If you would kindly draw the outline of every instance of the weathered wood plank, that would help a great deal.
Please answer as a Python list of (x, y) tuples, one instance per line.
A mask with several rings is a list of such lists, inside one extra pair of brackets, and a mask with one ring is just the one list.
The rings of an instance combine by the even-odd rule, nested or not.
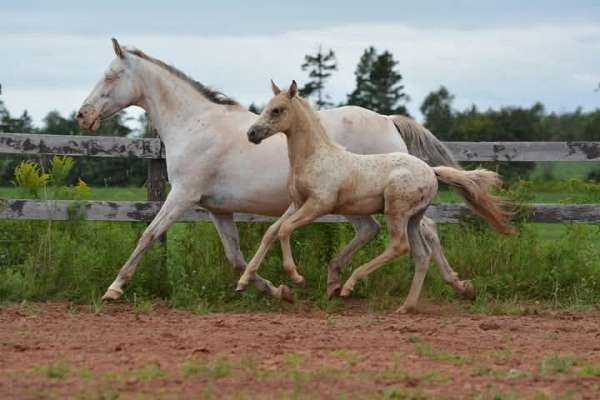
[[(0, 154), (32, 154), (47, 155), (56, 154), (78, 156), (105, 157), (165, 158), (158, 138), (134, 139), (117, 137), (50, 135), (1, 133), (0, 138)], [(600, 161), (600, 142), (444, 142), (453, 153), (458, 161)]]
[[(45, 201), (2, 199), (0, 203), (0, 219), (33, 220), (65, 220), (70, 217), (80, 217), (95, 221), (150, 221), (159, 210), (162, 202), (94, 201), (78, 202), (61, 200), (51, 201)], [(551, 223), (600, 223), (600, 204), (583, 204), (571, 205), (549, 204), (533, 204), (522, 215), (528, 222)], [(474, 218), (470, 211), (462, 204), (439, 204), (430, 206), (426, 214), (439, 223), (459, 223), (465, 220)], [(186, 212), (179, 221), (183, 222), (210, 221), (207, 213), (204, 209), (197, 207)], [(236, 214), (236, 220), (242, 222), (269, 222), (275, 219), (270, 217), (248, 214)], [(321, 218), (318, 222), (344, 222), (343, 218), (335, 215), (329, 215)]]
[(159, 139), (134, 139), (122, 137), (112, 137), (88, 136), (33, 134), (1, 133), (0, 138), (0, 154), (57, 155), (100, 157), (155, 158), (161, 158), (161, 146)]
[(600, 142), (445, 142), (458, 161), (576, 161), (600, 161)]

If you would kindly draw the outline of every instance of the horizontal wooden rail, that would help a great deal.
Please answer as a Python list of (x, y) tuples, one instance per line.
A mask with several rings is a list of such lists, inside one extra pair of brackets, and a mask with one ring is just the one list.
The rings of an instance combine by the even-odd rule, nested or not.
[[(127, 201), (87, 201), (81, 202), (62, 200), (41, 201), (29, 200), (0, 199), (0, 219), (29, 220), (66, 220), (72, 218), (82, 218), (94, 221), (150, 221), (157, 213), (162, 203), (146, 201), (135, 202)], [(570, 205), (548, 204), (531, 204), (523, 213), (523, 217), (527, 222), (542, 223), (600, 223), (600, 204), (584, 204)], [(457, 223), (474, 218), (472, 213), (462, 204), (437, 204), (429, 207), (427, 214), (439, 223)], [(204, 209), (199, 207), (187, 211), (180, 219), (181, 222), (210, 221), (208, 214)], [(264, 222), (273, 221), (274, 217), (270, 217), (248, 214), (236, 214), (236, 220), (242, 222)], [(319, 218), (318, 222), (344, 222), (343, 217), (332, 215)]]
[[(135, 139), (120, 137), (80, 136), (35, 134), (0, 133), (0, 154), (62, 155), (98, 157), (121, 157), (155, 159), (164, 158), (164, 152), (158, 138)], [(445, 142), (458, 161), (600, 161), (600, 142)]]
[(154, 159), (165, 158), (161, 152), (161, 144), (158, 138), (138, 138), (90, 136), (34, 134), (0, 133), (0, 154), (54, 155), (62, 155), (96, 157), (114, 157), (137, 158)]

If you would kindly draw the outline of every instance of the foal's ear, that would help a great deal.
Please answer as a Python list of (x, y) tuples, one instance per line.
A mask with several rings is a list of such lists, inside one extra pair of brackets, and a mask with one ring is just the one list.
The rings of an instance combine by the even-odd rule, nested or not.
[(281, 91), (281, 89), (275, 84), (273, 80), (271, 80), (271, 87), (274, 95), (278, 95)]
[(112, 42), (114, 51), (117, 56), (122, 59), (125, 57), (125, 54), (117, 40), (115, 38), (111, 38)]
[(288, 91), (289, 97), (292, 98), (296, 96), (297, 94), (297, 84), (295, 80), (293, 80)]

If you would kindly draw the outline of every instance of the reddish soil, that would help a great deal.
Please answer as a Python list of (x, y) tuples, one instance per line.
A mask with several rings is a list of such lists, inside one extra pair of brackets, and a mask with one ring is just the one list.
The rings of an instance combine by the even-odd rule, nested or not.
[(426, 313), (417, 315), (371, 314), (356, 308), (340, 314), (286, 312), (263, 314), (224, 314), (202, 315), (157, 306), (147, 314), (136, 314), (130, 305), (110, 304), (95, 314), (90, 306), (75, 306), (63, 303), (0, 306), (0, 399), (79, 398), (115, 399), (120, 398), (323, 398), (327, 399), (356, 398), (422, 399), (427, 398), (563, 398), (600, 398), (600, 313), (573, 314), (564, 312), (522, 316), (490, 316), (467, 314), (453, 309), (429, 306)]

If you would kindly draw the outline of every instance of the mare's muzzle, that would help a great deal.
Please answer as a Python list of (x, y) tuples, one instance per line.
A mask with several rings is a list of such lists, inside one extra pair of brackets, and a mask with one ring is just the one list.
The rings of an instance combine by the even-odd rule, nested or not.
[(93, 132), (97, 130), (100, 126), (101, 121), (100, 114), (96, 109), (96, 108), (88, 104), (84, 104), (76, 114), (76, 119), (80, 126), (82, 128), (91, 130)]

